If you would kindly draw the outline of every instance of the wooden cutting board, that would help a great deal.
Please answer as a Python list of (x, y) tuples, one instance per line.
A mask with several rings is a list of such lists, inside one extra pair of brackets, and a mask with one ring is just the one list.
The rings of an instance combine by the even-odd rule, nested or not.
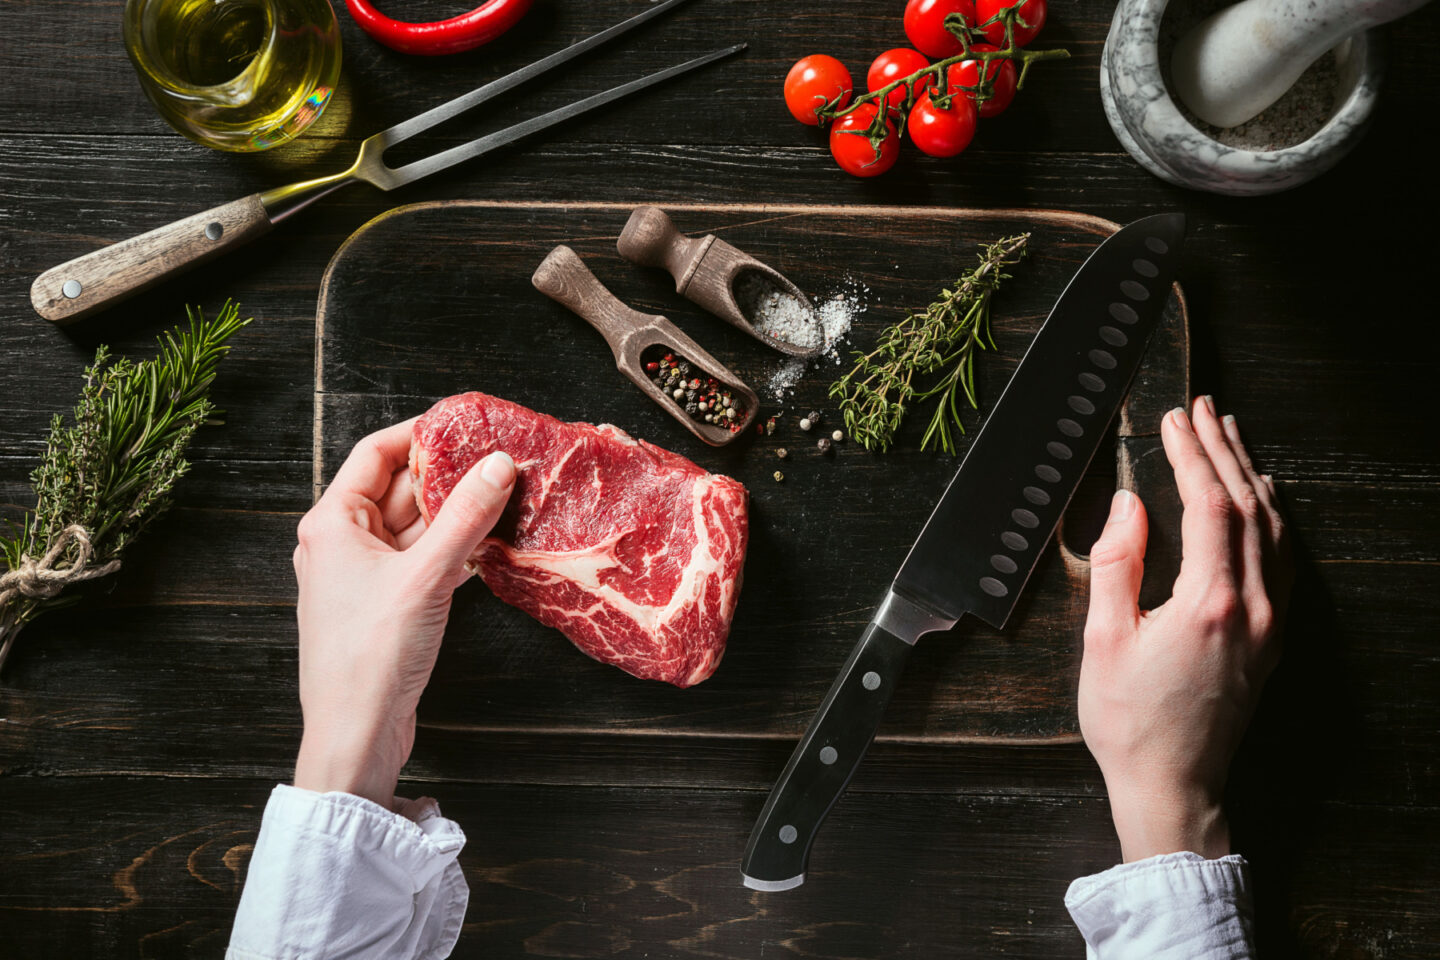
[[(824, 412), (826, 433), (839, 423), (827, 387), (847, 366), (823, 359), (779, 402), (770, 397), (764, 414), (783, 411), (778, 432), (716, 449), (702, 445), (619, 374), (599, 333), (530, 287), (530, 274), (553, 245), (568, 243), (620, 298), (642, 312), (664, 314), (765, 395), (784, 358), (677, 296), (667, 273), (623, 262), (614, 248), (630, 206), (445, 202), (400, 207), (366, 224), (336, 252), (323, 281), (316, 324), (315, 479), (317, 494), (357, 439), (376, 428), (422, 412), (440, 397), (477, 388), (567, 420), (607, 422), (745, 483), (752, 495), (752, 536), (741, 599), (724, 661), (713, 678), (687, 692), (640, 680), (584, 657), (559, 635), (493, 598), (478, 580), (460, 590), (435, 678), (422, 704), (421, 724), (480, 731), (503, 729), (786, 738), (798, 737), (960, 460), (917, 450), (929, 410), (911, 413), (892, 452), (876, 456), (847, 441), (823, 457), (797, 420), (812, 409)], [(939, 742), (1056, 742), (1078, 737), (1075, 700), (1088, 579), (1082, 552), (1098, 529), (1117, 477), (1141, 495), (1152, 513), (1146, 604), (1163, 601), (1178, 566), (1179, 505), (1156, 431), (1165, 411), (1188, 400), (1188, 322), (1178, 286), (1110, 441), (1102, 450), (1003, 632), (966, 617), (952, 633), (922, 640), (879, 738)], [(1018, 231), (1032, 231), (1031, 254), (993, 301), (996, 351), (979, 362), (980, 412), (968, 415), (966, 446), (1072, 274), (1116, 224), (1069, 212), (934, 208), (761, 206), (737, 204), (666, 207), (686, 234), (713, 233), (777, 268), (817, 301), (849, 293), (862, 305), (849, 340), (867, 350), (883, 326), (926, 304), (974, 264), (978, 245)]]

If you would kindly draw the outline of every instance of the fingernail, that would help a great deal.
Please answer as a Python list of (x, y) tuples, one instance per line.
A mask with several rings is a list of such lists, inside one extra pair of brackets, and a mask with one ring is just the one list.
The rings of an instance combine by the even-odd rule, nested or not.
[(1212, 416), (1216, 415), (1217, 411), (1213, 395), (1205, 395), (1202, 399), (1207, 410)]
[(1232, 442), (1239, 443), (1240, 441), (1236, 419), (1233, 414), (1227, 414), (1222, 419), (1222, 423), (1224, 431), (1227, 436)]
[(486, 457), (482, 464), (480, 474), (482, 479), (494, 487), (501, 490), (509, 488), (514, 482), (516, 474), (516, 469), (512, 458), (503, 451), (496, 451)]
[(1183, 407), (1176, 407), (1169, 413), (1176, 426), (1187, 431), (1192, 431), (1188, 415)]
[(1269, 487), (1273, 490), (1274, 488), (1274, 481), (1272, 475), (1261, 475), (1261, 478), (1266, 484)]
[(1119, 522), (1127, 520), (1134, 514), (1137, 498), (1130, 490), (1121, 489), (1116, 492), (1112, 500), (1111, 522)]

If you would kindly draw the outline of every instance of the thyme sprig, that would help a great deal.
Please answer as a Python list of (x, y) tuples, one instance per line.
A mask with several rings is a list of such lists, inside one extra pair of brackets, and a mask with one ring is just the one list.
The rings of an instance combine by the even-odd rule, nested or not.
[[(1010, 275), (1004, 270), (1024, 258), (1030, 234), (1025, 232), (984, 246), (977, 267), (957, 280), (953, 289), (942, 290), (940, 299), (885, 329), (869, 354), (854, 353), (855, 367), (830, 386), (829, 397), (837, 399), (849, 435), (868, 450), (883, 452), (889, 448), (911, 402), (937, 397), (939, 401), (922, 440), (922, 451), (937, 447), (947, 453), (955, 453), (955, 429), (964, 434), (960, 402), (962, 395), (974, 409), (979, 407), (974, 380), (976, 352), (996, 348), (990, 333), (990, 305), (992, 295)], [(917, 380), (941, 371), (946, 371), (939, 381), (928, 387), (917, 386)]]
[(74, 602), (74, 595), (62, 595), (65, 586), (116, 570), (125, 548), (169, 506), (173, 486), (191, 467), (182, 455), (199, 426), (220, 421), (208, 394), (219, 362), (230, 349), (225, 341), (252, 321), (239, 319), (239, 307), (228, 300), (214, 319), (208, 321), (198, 309), (187, 309), (190, 325), (158, 338), (160, 349), (155, 359), (133, 363), (127, 359), (113, 360), (103, 344), (84, 374), (84, 384), (70, 426), (57, 413), (39, 466), (30, 474), (37, 504), (7, 538), (0, 538), (0, 558), (6, 565), (0, 576), (0, 667), (22, 627), (42, 613)]
[[(982, 23), (971, 26), (961, 14), (951, 13), (944, 18), (944, 27), (961, 42), (962, 53), (935, 62), (911, 74), (857, 97), (846, 106), (840, 106), (841, 96), (817, 107), (815, 113), (823, 123), (851, 113), (865, 103), (884, 104), (889, 93), (903, 86), (905, 97), (898, 110), (897, 132), (903, 136), (906, 118), (925, 87), (917, 86), (928, 76), (933, 82), (928, 87), (934, 104), (940, 110), (948, 109), (952, 98), (962, 92), (974, 98), (977, 105), (993, 98), (995, 79), (988, 63), (993, 60), (1011, 60), (1020, 65), (1015, 89), (1022, 89), (1032, 63), (1045, 60), (1069, 58), (1069, 53), (1066, 49), (1029, 50), (1016, 45), (1014, 37), (1015, 26), (1031, 27), (1019, 14), (1025, 0), (1018, 0), (1015, 4), (1003, 8)], [(867, 137), (878, 160), (882, 143), (889, 134), (887, 124), (890, 110), (878, 109), (867, 129), (844, 131), (848, 134)], [(966, 60), (979, 60), (976, 85), (950, 85), (948, 81), (949, 66)], [(972, 51), (971, 39), (987, 40), (984, 28), (998, 23), (1004, 26), (1004, 45), (996, 51)]]

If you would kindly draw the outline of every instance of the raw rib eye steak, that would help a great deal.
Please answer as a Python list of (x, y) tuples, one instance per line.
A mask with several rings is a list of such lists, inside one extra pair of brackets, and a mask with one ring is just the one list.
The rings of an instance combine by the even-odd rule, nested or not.
[(474, 391), (442, 400), (416, 421), (409, 466), (421, 514), (428, 524), (458, 480), (472, 465), (497, 448), (510, 454), (519, 469), (516, 490), (498, 527), (478, 548), (469, 564), (498, 597), (560, 631), (589, 656), (638, 676), (688, 687), (709, 677), (721, 659), (737, 602), (748, 535), (747, 492), (737, 480), (707, 473), (684, 457), (634, 439), (614, 426), (564, 422), (496, 397)]

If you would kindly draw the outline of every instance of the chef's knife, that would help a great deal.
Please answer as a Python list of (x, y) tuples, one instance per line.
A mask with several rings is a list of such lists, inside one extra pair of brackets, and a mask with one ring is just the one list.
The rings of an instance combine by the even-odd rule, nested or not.
[(845, 788), (873, 738), (915, 641), (925, 634), (951, 629), (965, 612), (1001, 629), (1121, 403), (1161, 316), (1174, 281), (1186, 225), (1182, 213), (1151, 216), (1128, 225), (1101, 244), (1080, 268), (1048, 317), (919, 536), (769, 796), (750, 837), (741, 866), (745, 886), (764, 891), (788, 890), (804, 882), (809, 850), (822, 821)]

